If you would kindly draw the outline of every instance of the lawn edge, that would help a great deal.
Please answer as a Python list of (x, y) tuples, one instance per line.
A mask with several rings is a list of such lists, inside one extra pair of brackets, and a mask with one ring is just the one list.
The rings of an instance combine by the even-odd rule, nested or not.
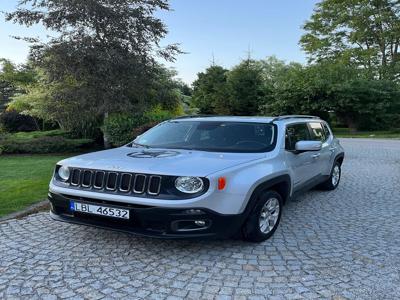
[(37, 203), (31, 205), (24, 209), (20, 211), (14, 212), (10, 214), (0, 217), (0, 223), (14, 219), (20, 219), (29, 215), (40, 212), (46, 210), (50, 208), (49, 202), (48, 200), (44, 200)]

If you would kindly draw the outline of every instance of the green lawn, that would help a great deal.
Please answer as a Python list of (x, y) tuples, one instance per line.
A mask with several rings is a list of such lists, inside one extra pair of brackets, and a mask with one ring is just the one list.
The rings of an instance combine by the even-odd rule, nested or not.
[(336, 137), (343, 138), (394, 138), (399, 139), (400, 137), (400, 129), (389, 131), (360, 131), (353, 133), (350, 132), (348, 128), (333, 128), (333, 131)]
[(36, 202), (46, 199), (48, 190), (48, 185), (56, 162), (71, 155), (63, 154), (65, 155), (10, 155), (0, 156), (0, 217), (22, 209)]

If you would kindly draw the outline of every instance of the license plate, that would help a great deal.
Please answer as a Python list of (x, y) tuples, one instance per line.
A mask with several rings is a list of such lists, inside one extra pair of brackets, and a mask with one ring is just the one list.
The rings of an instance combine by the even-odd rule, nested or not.
[(110, 217), (124, 219), (129, 219), (129, 210), (120, 208), (91, 204), (72, 201), (70, 201), (70, 209), (73, 211), (79, 212)]

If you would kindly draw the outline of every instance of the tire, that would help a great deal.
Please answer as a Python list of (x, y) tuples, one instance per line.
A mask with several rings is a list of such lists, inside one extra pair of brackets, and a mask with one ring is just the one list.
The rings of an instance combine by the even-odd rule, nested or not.
[(324, 190), (335, 190), (338, 186), (340, 182), (341, 176), (341, 166), (340, 162), (336, 161), (333, 166), (331, 172), (329, 179), (320, 185), (320, 188)]
[[(273, 235), (279, 224), (281, 217), (283, 205), (283, 201), (281, 196), (277, 192), (270, 190), (264, 192), (259, 196), (256, 204), (245, 223), (242, 229), (243, 236), (244, 240), (252, 242), (260, 242), (264, 241), (268, 239)], [(265, 214), (263, 219), (262, 214)]]

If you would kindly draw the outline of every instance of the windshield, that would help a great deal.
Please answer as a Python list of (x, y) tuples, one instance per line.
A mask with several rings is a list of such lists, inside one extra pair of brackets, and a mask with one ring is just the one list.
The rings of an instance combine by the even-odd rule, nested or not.
[(141, 146), (153, 148), (184, 149), (223, 152), (265, 152), (273, 149), (275, 141), (275, 127), (273, 124), (263, 123), (208, 121), (181, 121), (175, 120), (162, 123), (146, 132), (135, 140), (134, 144)]

